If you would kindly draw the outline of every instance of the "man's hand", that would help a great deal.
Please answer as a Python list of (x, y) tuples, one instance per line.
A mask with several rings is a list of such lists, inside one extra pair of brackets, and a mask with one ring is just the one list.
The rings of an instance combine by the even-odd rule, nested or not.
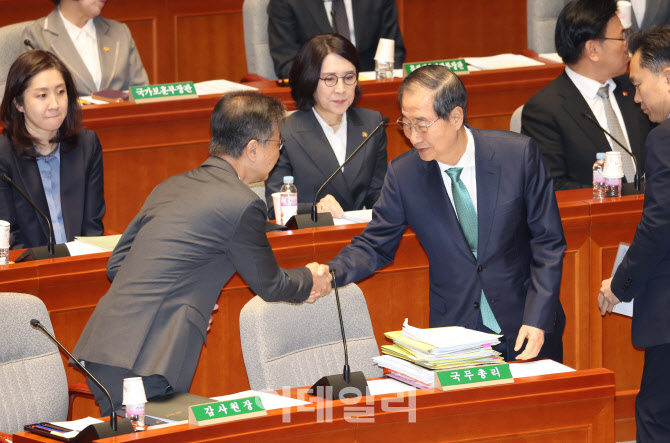
[(330, 212), (334, 218), (341, 219), (344, 213), (342, 208), (335, 198), (332, 195), (328, 194), (320, 200), (317, 206), (317, 212)]
[(613, 293), (611, 289), (611, 283), (612, 277), (603, 281), (598, 297), (598, 305), (601, 311), (601, 315), (603, 316), (607, 313), (611, 313), (614, 306), (620, 302), (620, 301)]
[[(208, 333), (211, 329), (213, 321), (213, 315), (210, 315), (209, 323), (208, 324), (207, 331)], [(215, 304), (212, 313), (217, 312), (219, 308), (219, 304)]]
[(332, 289), (331, 282), (332, 278), (329, 272), (322, 273), (324, 272), (319, 273), (319, 270), (324, 266), (325, 266), (327, 270), (327, 266), (318, 264), (316, 262), (305, 265), (312, 272), (313, 284), (310, 295), (306, 301), (308, 303), (313, 303), (317, 299), (328, 294)]
[(539, 354), (544, 342), (544, 331), (538, 328), (526, 325), (522, 325), (519, 331), (515, 346), (514, 351), (519, 351), (521, 348), (525, 339), (527, 339), (527, 343), (523, 352), (516, 357), (517, 360), (526, 360), (534, 358)]

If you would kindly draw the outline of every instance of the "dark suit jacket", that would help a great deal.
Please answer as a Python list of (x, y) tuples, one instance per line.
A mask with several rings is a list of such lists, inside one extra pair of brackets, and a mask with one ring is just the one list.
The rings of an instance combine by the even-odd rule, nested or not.
[(652, 26), (660, 24), (670, 24), (670, 2), (667, 0), (646, 0), (646, 4), (644, 16), (642, 22), (642, 27), (638, 26), (634, 10), (632, 13), (632, 22), (631, 31), (636, 32), (642, 29), (646, 29)]
[[(92, 236), (103, 235), (104, 231), (102, 220), (105, 210), (102, 156), (102, 149), (97, 136), (94, 132), (83, 129), (80, 134), (78, 146), (68, 152), (61, 151), (60, 177), (61, 183), (61, 202), (63, 219), (67, 240), (72, 241), (75, 236)], [(10, 249), (28, 248), (46, 245), (48, 241), (48, 225), (26, 201), (6, 182), (0, 180), (0, 219), (10, 221)], [(48, 217), (50, 213), (36, 160), (17, 156), (7, 136), (0, 135), (0, 174), (5, 173), (24, 191)]]
[[(283, 177), (293, 175), (298, 192), (298, 213), (309, 213), (315, 196), (319, 188), (340, 165), (323, 131), (312, 110), (307, 111), (297, 111), (289, 116), (282, 124), (280, 131), (286, 142), (279, 159), (266, 184), (266, 197), (270, 218), (274, 217), (274, 209), (271, 194), (279, 191), (283, 183)], [(379, 197), (387, 168), (387, 139), (385, 129), (381, 128), (345, 167), (322, 192), (322, 197), (331, 193), (345, 211), (356, 210), (366, 207), (371, 208)], [(356, 149), (365, 138), (382, 120), (381, 114), (375, 111), (352, 107), (347, 112), (347, 136), (346, 159)]]
[(613, 279), (611, 287), (615, 295), (622, 301), (629, 301), (634, 298), (634, 314), (632, 324), (632, 341), (635, 346), (641, 348), (670, 343), (670, 323), (667, 318), (670, 307), (670, 153), (670, 119), (666, 121), (650, 132), (647, 142), (647, 178), (643, 213), (632, 243)]
[[(149, 85), (149, 80), (129, 29), (125, 24), (101, 17), (93, 18), (95, 24), (102, 77), (99, 89), (110, 88), (116, 90), (127, 90), (130, 86)], [(98, 90), (91, 75), (69, 36), (57, 9), (54, 9), (48, 16), (37, 20), (25, 29), (22, 39), (29, 39), (34, 47), (52, 52), (62, 60), (73, 76), (79, 95), (89, 95)]]
[[(287, 78), (296, 55), (309, 38), (315, 35), (333, 32), (322, 0), (270, 0), (268, 7), (268, 34), (270, 51), (273, 59), (276, 73), (279, 78)], [(380, 37), (395, 40), (395, 67), (400, 68), (405, 59), (406, 54), (403, 39), (398, 25), (396, 0), (352, 0), (356, 46), (361, 62), (361, 71), (371, 71), (375, 69), (374, 58)]]
[[(602, 131), (584, 116), (585, 112), (595, 120), (594, 114), (575, 85), (565, 72), (533, 96), (523, 107), (521, 132), (535, 139), (541, 149), (546, 165), (550, 169), (556, 190), (592, 187), (592, 167), (598, 152), (611, 151), (611, 147)], [(613, 79), (617, 86), (614, 93), (625, 124), (632, 152), (636, 155), (641, 173), (645, 172), (644, 151), (644, 143), (650, 128), (649, 120), (642, 112), (639, 104), (634, 103), (635, 91), (627, 75)]]
[(124, 233), (108, 262), (107, 273), (113, 283), (106, 295), (100, 300), (81, 335), (73, 354), (80, 359), (106, 365), (129, 369), (141, 376), (156, 374), (164, 376), (176, 391), (188, 391), (207, 332), (208, 320), (223, 286), (236, 271), (241, 275), (253, 291), (267, 301), (304, 301), (309, 295), (312, 285), (311, 272), (306, 268), (285, 270), (278, 267), (265, 232), (266, 206), (251, 189), (241, 181), (233, 167), (222, 158), (210, 157), (201, 167), (170, 178), (155, 188)]
[[(430, 327), (458, 325), (482, 331), (479, 304), (482, 288), (509, 346), (513, 345), (522, 323), (555, 333), (558, 341), (562, 332), (553, 329), (558, 317), (563, 315), (559, 299), (563, 255), (566, 245), (555, 196), (549, 175), (542, 162), (540, 152), (532, 139), (511, 132), (472, 129), (475, 143), (475, 162), (477, 181), (478, 236), (478, 253), (476, 259), (471, 252), (445, 188), (437, 162), (424, 162), (414, 149), (391, 161), (380, 199), (374, 207), (372, 220), (360, 236), (356, 237), (329, 264), (336, 272), (338, 285), (342, 285), (365, 277), (393, 261), (400, 240), (408, 225), (415, 232), (429, 259), (430, 269)], [(403, 294), (409, 298), (420, 294)]]

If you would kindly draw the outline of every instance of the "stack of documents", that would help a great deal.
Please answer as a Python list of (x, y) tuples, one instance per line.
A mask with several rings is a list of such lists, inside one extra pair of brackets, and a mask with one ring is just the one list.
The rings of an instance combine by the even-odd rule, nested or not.
[(444, 370), (502, 363), (501, 355), (491, 347), (499, 343), (500, 335), (485, 333), (461, 327), (450, 327), (421, 329), (410, 326), (405, 319), (402, 331), (389, 332), (385, 334), (389, 339), (393, 340), (393, 345), (382, 345), (382, 351), (384, 355), (373, 359), (379, 366), (385, 368), (387, 375), (419, 387), (432, 387), (436, 370)]

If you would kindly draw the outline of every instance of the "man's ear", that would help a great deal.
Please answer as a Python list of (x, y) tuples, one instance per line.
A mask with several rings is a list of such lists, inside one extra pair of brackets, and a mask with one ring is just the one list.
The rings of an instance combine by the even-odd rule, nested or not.
[(585, 44), (582, 54), (582, 57), (586, 57), (595, 62), (600, 60), (601, 40), (593, 40), (588, 40)]
[(666, 67), (662, 72), (661, 74), (666, 83), (666, 85), (670, 86), (670, 67)]
[(255, 162), (257, 157), (257, 150), (260, 144), (257, 140), (253, 139), (248, 142), (243, 151), (243, 155), (247, 157), (250, 161)]
[(460, 106), (456, 106), (450, 113), (449, 115), (448, 122), (453, 125), (457, 127), (459, 127), (463, 125), (464, 121), (464, 114), (463, 110)]

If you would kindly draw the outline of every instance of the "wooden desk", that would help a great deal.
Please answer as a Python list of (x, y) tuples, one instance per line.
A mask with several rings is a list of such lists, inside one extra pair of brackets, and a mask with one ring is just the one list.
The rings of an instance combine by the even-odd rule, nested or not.
[[(634, 402), (641, 376), (643, 353), (631, 345), (629, 319), (614, 314), (601, 319), (597, 305), (597, 293), (603, 278), (609, 277), (619, 241), (631, 241), (642, 210), (643, 196), (636, 196), (590, 201), (591, 190), (557, 192), (567, 243), (561, 288), (561, 300), (568, 320), (564, 334), (564, 364), (579, 369), (606, 367), (616, 373), (615, 419), (618, 441), (635, 439)], [(83, 328), (98, 301), (109, 288), (105, 270), (109, 254), (97, 254), (89, 257), (72, 257), (0, 267), (0, 291), (27, 292), (38, 296), (46, 303), (57, 336), (70, 348), (74, 347)], [(417, 327), (428, 327), (428, 259), (412, 231), (407, 231), (401, 241), (395, 262), (359, 283), (366, 297), (376, 339), (379, 345), (385, 344), (384, 332), (397, 329), (406, 317)], [(242, 307), (253, 295), (243, 280), (236, 274), (224, 287), (219, 301), (220, 309), (214, 316), (214, 324), (202, 353), (191, 389), (193, 393), (203, 395), (212, 392), (222, 395), (247, 389), (248, 384), (239, 342), (239, 313)], [(268, 234), (269, 239), (280, 265), (289, 268), (303, 265), (311, 261), (326, 262), (363, 229), (365, 225), (348, 225)], [(75, 417), (96, 413), (95, 407), (85, 399), (75, 401)], [(85, 380), (80, 373), (68, 368), (68, 382), (73, 383)]]
[[(555, 443), (572, 442), (614, 442), (613, 412), (614, 408), (614, 373), (603, 368), (570, 373), (518, 379), (512, 384), (445, 392), (428, 389), (403, 394), (366, 397), (357, 404), (319, 400), (316, 406), (298, 407), (283, 415), (281, 411), (270, 411), (267, 416), (202, 427), (183, 425), (103, 440), (117, 443), (135, 441), (150, 442), (175, 441), (205, 442), (262, 441), (381, 441), (404, 441), (421, 442), (444, 441), (489, 441)], [(19, 433), (14, 436), (14, 443), (49, 442), (53, 441), (33, 434)], [(318, 401), (313, 396), (309, 401)]]

